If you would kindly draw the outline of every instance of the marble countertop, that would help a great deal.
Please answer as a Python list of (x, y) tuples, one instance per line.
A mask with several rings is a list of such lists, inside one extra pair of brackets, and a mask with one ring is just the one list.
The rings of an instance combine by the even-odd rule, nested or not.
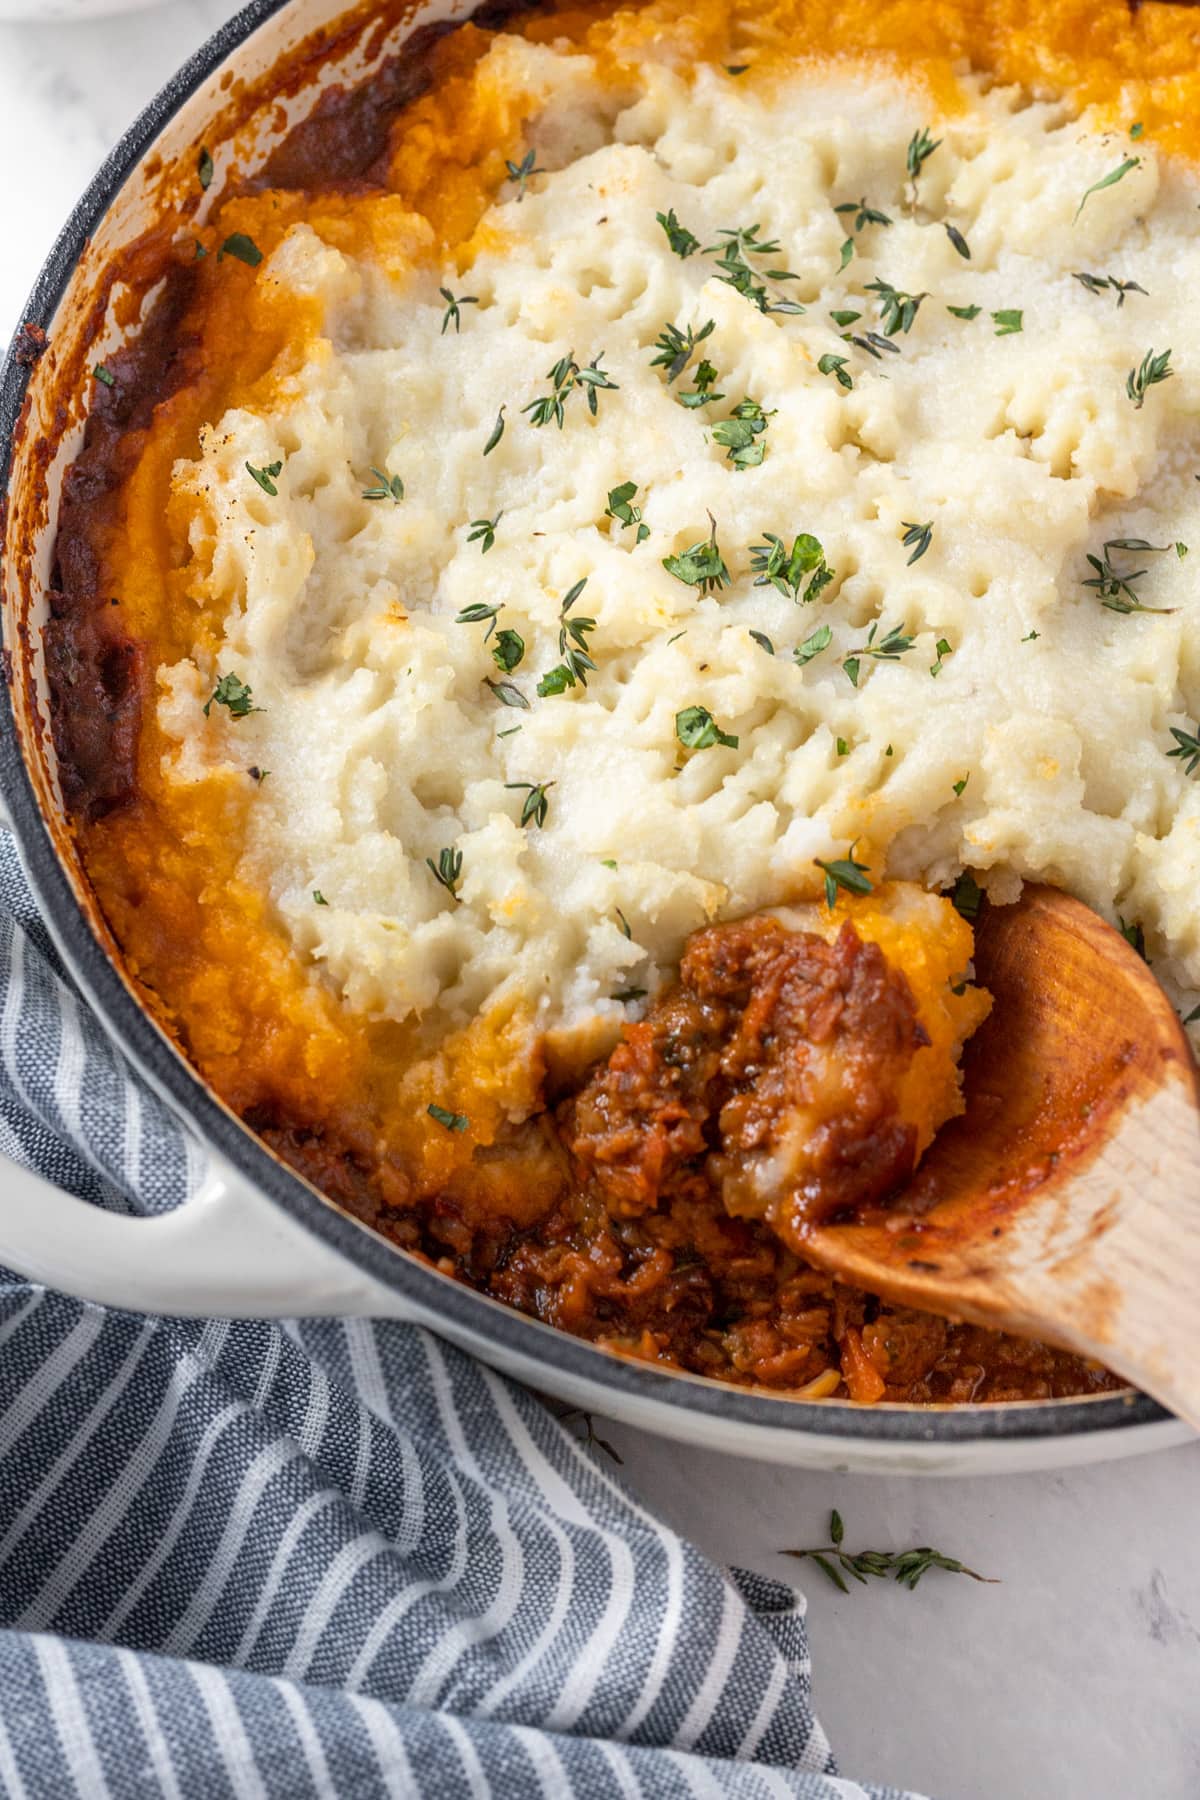
[[(1200, 1792), (1200, 1444), (1120, 1463), (1047, 1474), (964, 1480), (853, 1477), (776, 1470), (669, 1444), (597, 1422), (624, 1460), (624, 1475), (652, 1505), (716, 1557), (794, 1581), (798, 1567), (777, 1554), (785, 1546), (821, 1541), (831, 1505), (841, 1508), (850, 1546), (932, 1544), (1001, 1579), (995, 1587), (935, 1573), (913, 1594), (887, 1583), (839, 1595), (815, 1570), (808, 1573), (816, 1703), (845, 1771), (959, 1800), (1126, 1800), (1194, 1800)], [(220, 0), (179, 0), (140, 13), (73, 24), (53, 21), (0, 25), (0, 226), (0, 334), (6, 337), (53, 237), (98, 162), (136, 112), (185, 56), (234, 9)]]

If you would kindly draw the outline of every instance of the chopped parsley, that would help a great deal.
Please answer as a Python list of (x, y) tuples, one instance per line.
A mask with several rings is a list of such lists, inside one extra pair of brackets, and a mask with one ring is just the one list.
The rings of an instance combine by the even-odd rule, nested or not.
[(873, 885), (869, 878), (869, 865), (855, 861), (853, 844), (847, 858), (828, 861), (814, 859), (815, 865), (824, 872), (824, 890), (826, 906), (831, 913), (835, 908), (839, 889), (858, 895), (867, 895), (873, 891)]
[(275, 481), (282, 469), (282, 461), (278, 460), (271, 464), (256, 468), (247, 461), (244, 466), (246, 470), (263, 491), (270, 497), (277, 497), (278, 491)]
[(902, 534), (901, 541), (903, 547), (911, 548), (912, 552), (907, 561), (907, 566), (911, 566), (927, 552), (931, 544), (934, 527), (932, 521), (923, 524), (901, 521)]
[(503, 436), (505, 428), (504, 414), (505, 406), (501, 405), (494, 426), (482, 453), (486, 457), (498, 444)]
[(1170, 367), (1171, 349), (1156, 355), (1153, 349), (1147, 352), (1140, 365), (1128, 372), (1125, 392), (1139, 411), (1143, 405), (1148, 388), (1169, 379), (1175, 373)]
[(199, 152), (197, 162), (197, 177), (202, 190), (207, 190), (213, 181), (215, 169), (212, 156), (207, 146), (202, 146)]
[(711, 530), (709, 538), (695, 543), (680, 553), (662, 559), (662, 565), (667, 572), (686, 585), (698, 588), (702, 594), (716, 591), (731, 582), (731, 577), (718, 545), (715, 521), (710, 513)]
[(826, 352), (818, 359), (817, 368), (822, 375), (833, 375), (841, 387), (849, 391), (854, 387), (853, 379), (847, 369), (848, 357)]
[(1132, 291), (1146, 296), (1147, 291), (1135, 281), (1124, 281), (1112, 275), (1100, 276), (1086, 272), (1074, 272), (1073, 276), (1089, 293), (1098, 294), (1107, 289), (1115, 292), (1117, 309), (1123, 307), (1126, 294)]
[(711, 432), (714, 441), (726, 448), (728, 461), (738, 470), (760, 465), (764, 459), (765, 447), (760, 440), (772, 415), (766, 413), (758, 402), (748, 397), (737, 404), (731, 417), (712, 425)]
[(639, 544), (650, 536), (649, 527), (643, 522), (641, 509), (631, 504), (638, 490), (636, 482), (627, 481), (609, 490), (605, 516), (616, 520), (623, 529), (636, 525), (635, 543)]
[(901, 627), (891, 627), (880, 640), (876, 642), (879, 627), (877, 622), (871, 626), (866, 643), (848, 654), (843, 660), (843, 666), (852, 686), (857, 687), (862, 657), (888, 661), (896, 660), (913, 648), (915, 637), (906, 634)]
[(1072, 223), (1076, 222), (1089, 198), (1094, 194), (1115, 185), (1134, 169), (1140, 166), (1142, 159), (1138, 157), (1128, 157), (1085, 191), (1078, 205)]
[(232, 234), (225, 239), (218, 252), (218, 263), (226, 256), (233, 257), (250, 267), (256, 267), (263, 261), (263, 255), (253, 240), (246, 234), (238, 232)]
[(589, 653), (587, 638), (596, 628), (596, 619), (588, 617), (569, 618), (568, 613), (588, 583), (586, 575), (575, 583), (563, 599), (560, 610), (559, 654), (564, 660), (540, 679), (536, 690), (540, 698), (557, 695), (577, 685), (587, 688), (587, 671), (594, 671), (597, 666)]
[(467, 539), (468, 544), (477, 541), (481, 541), (481, 554), (485, 554), (494, 546), (496, 531), (503, 513), (501, 509), (492, 519), (482, 518), (470, 522)]
[(1002, 309), (997, 311), (993, 311), (990, 315), (996, 327), (995, 336), (1011, 335), (1022, 332), (1023, 328), (1023, 311), (1019, 309)]
[(803, 598), (805, 603), (816, 600), (834, 578), (835, 571), (827, 565), (823, 547), (819, 539), (808, 533), (796, 534), (789, 552), (784, 541), (772, 533), (764, 533), (765, 544), (750, 547), (751, 569), (755, 576), (754, 586), (770, 585), (783, 596), (800, 602), (801, 591), (808, 579)]
[(832, 635), (830, 627), (826, 624), (816, 628), (793, 653), (793, 658), (799, 666), (805, 666), (830, 645)]
[(664, 214), (656, 212), (656, 219), (666, 234), (670, 249), (677, 255), (685, 259), (700, 249), (700, 240), (689, 230), (680, 224), (673, 209)]
[(376, 485), (362, 490), (362, 499), (373, 500), (389, 499), (398, 504), (403, 500), (405, 492), (403, 480), (398, 476), (390, 476), (383, 470), (372, 465), (371, 473), (377, 477)]
[(544, 827), (548, 813), (548, 791), (555, 783), (508, 782), (504, 784), (507, 790), (525, 790), (526, 798), (523, 804), (520, 821), (521, 827), (527, 827), (531, 822), (539, 828)]
[(536, 167), (536, 151), (530, 148), (518, 164), (506, 158), (506, 167), (509, 181), (518, 183), (517, 203), (523, 202), (527, 181), (535, 174), (546, 172)]
[(470, 1121), (467, 1115), (455, 1112), (431, 1102), (427, 1107), (427, 1114), (447, 1130), (461, 1134), (469, 1129)]
[(911, 329), (923, 300), (929, 295), (925, 292), (913, 295), (897, 289), (880, 277), (866, 285), (866, 291), (879, 294), (880, 318), (886, 338), (892, 338), (901, 332), (907, 334)]
[(675, 714), (675, 732), (680, 743), (689, 750), (700, 750), (718, 745), (731, 748), (738, 748), (739, 736), (723, 732), (709, 710), (699, 705), (692, 705)]
[(589, 411), (594, 417), (598, 411), (597, 393), (600, 388), (617, 391), (618, 385), (600, 368), (603, 351), (586, 367), (581, 367), (574, 358), (573, 351), (569, 351), (546, 373), (552, 389), (550, 395), (537, 398), (521, 409), (522, 413), (529, 413), (533, 427), (544, 427), (553, 420), (559, 429), (563, 428), (565, 403), (572, 391), (580, 387), (585, 391)]
[(233, 719), (240, 719), (254, 712), (263, 710), (253, 704), (251, 687), (243, 682), (235, 673), (219, 676), (213, 692), (202, 711), (207, 718), (214, 704), (225, 707)]
[(457, 903), (460, 899), (457, 890), (460, 881), (463, 863), (462, 853), (449, 847), (444, 847), (439, 852), (436, 864), (430, 856), (425, 860), (435, 879), (450, 895)]
[(439, 292), (447, 303), (441, 326), (441, 334), (443, 336), (452, 321), (457, 335), (461, 330), (461, 307), (479, 303), (478, 297), (466, 295), (456, 298), (450, 290), (444, 286), (439, 288)]

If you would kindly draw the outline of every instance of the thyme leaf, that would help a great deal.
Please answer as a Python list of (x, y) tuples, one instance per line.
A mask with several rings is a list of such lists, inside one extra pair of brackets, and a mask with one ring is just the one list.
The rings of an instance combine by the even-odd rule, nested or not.
[(526, 798), (523, 804), (520, 821), (521, 827), (527, 827), (531, 822), (539, 828), (544, 827), (548, 813), (548, 789), (556, 784), (552, 781), (547, 783), (508, 782), (504, 784), (507, 790), (522, 790), (526, 792)]
[(831, 912), (835, 909), (839, 889), (857, 895), (867, 895), (873, 891), (869, 865), (856, 861), (854, 855), (855, 846), (853, 844), (846, 858), (827, 861), (814, 858), (815, 865), (824, 873), (824, 892), (827, 909)]
[(405, 492), (403, 480), (398, 476), (390, 476), (384, 471), (372, 465), (371, 473), (377, 477), (376, 486), (362, 490), (362, 498), (370, 500), (390, 499), (397, 504), (403, 500)]
[(481, 554), (486, 554), (494, 545), (496, 531), (503, 513), (502, 508), (492, 519), (482, 518), (470, 522), (467, 539), (468, 543), (481, 541)]
[(723, 731), (707, 708), (693, 704), (675, 714), (675, 732), (680, 743), (687, 749), (700, 750), (718, 745), (735, 749), (740, 745), (738, 736)]
[(517, 200), (518, 204), (524, 199), (527, 181), (535, 174), (546, 172), (536, 166), (536, 151), (530, 148), (518, 164), (506, 158), (506, 167), (509, 180), (516, 183), (518, 187)]
[(460, 898), (457, 891), (463, 864), (463, 854), (450, 847), (443, 847), (439, 852), (436, 865), (431, 856), (425, 859), (427, 865), (440, 885), (444, 887), (457, 904)]
[(656, 212), (656, 219), (666, 234), (671, 251), (684, 259), (700, 249), (700, 240), (689, 230), (680, 224), (673, 209), (664, 214)]
[(911, 566), (927, 552), (931, 544), (934, 527), (932, 521), (921, 524), (901, 521), (902, 534), (901, 541), (903, 547), (912, 548), (912, 552), (907, 561), (907, 566)]
[(1171, 349), (1156, 355), (1153, 349), (1147, 352), (1140, 365), (1130, 370), (1126, 382), (1126, 392), (1136, 409), (1142, 409), (1148, 388), (1169, 379), (1174, 373), (1170, 366)]
[(1077, 221), (1088, 199), (1094, 194), (1115, 185), (1134, 169), (1140, 166), (1142, 159), (1138, 157), (1128, 157), (1085, 191), (1078, 205), (1072, 223)]
[(479, 303), (478, 297), (467, 295), (455, 297), (449, 289), (443, 286), (438, 289), (447, 304), (442, 320), (440, 335), (444, 335), (449, 325), (453, 322), (456, 335), (461, 331), (461, 307)]
[(1176, 747), (1167, 752), (1167, 756), (1183, 759), (1185, 775), (1192, 776), (1200, 765), (1200, 735), (1194, 730), (1190, 732), (1171, 727), (1171, 735), (1176, 741)]
[(698, 588), (702, 594), (717, 591), (731, 582), (731, 576), (718, 546), (715, 521), (710, 513), (711, 532), (708, 540), (700, 540), (679, 553), (662, 559), (662, 565), (667, 572), (686, 585)]
[(563, 429), (565, 401), (579, 387), (585, 392), (589, 411), (594, 416), (598, 413), (597, 393), (601, 388), (618, 392), (618, 386), (600, 366), (603, 352), (584, 368), (574, 358), (573, 351), (569, 351), (546, 373), (552, 389), (549, 395), (536, 398), (520, 410), (531, 415), (530, 423), (535, 427), (544, 427), (553, 420), (559, 429)]

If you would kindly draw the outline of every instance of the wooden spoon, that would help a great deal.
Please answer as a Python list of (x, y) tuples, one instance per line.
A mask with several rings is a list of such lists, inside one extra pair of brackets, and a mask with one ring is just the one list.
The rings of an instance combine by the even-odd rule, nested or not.
[(1200, 1429), (1200, 1088), (1189, 1043), (1169, 999), (1134, 949), (1090, 909), (1053, 888), (1027, 885), (1019, 902), (983, 910), (976, 931), (975, 978), (994, 995), (994, 1009), (963, 1055), (966, 1113), (940, 1131), (908, 1188), (859, 1222), (816, 1228), (805, 1243), (812, 1260), (847, 1281), (900, 1303), (1044, 1339), (1103, 1362)]

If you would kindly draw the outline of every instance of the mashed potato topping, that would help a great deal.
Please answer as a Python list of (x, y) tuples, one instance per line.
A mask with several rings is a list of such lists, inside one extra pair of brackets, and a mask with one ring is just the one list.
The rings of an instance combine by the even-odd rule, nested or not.
[(300, 217), (285, 229), (254, 279), (316, 320), (252, 403), (228, 405), (174, 468), (172, 508), (188, 523), (182, 586), (198, 617), (195, 642), (158, 674), (166, 780), (184, 790), (254, 772), (237, 878), (266, 897), (296, 952), (360, 1014), (386, 1021), (430, 1016), (453, 1028), (519, 998), (539, 1032), (637, 1016), (697, 927), (819, 892), (819, 860), (855, 855), (870, 871), (941, 887), (969, 868), (1001, 899), (1043, 878), (1141, 926), (1158, 970), (1180, 996), (1200, 987), (1200, 792), (1178, 750), (1200, 709), (1193, 566), (1200, 549), (1197, 177), (1073, 105), (965, 74), (951, 103), (898, 73), (837, 64), (685, 69), (654, 43), (614, 83), (578, 45), (497, 36), (475, 74), (524, 121), (508, 178), (463, 243), (442, 245), (394, 200), (387, 230), (338, 240)]

